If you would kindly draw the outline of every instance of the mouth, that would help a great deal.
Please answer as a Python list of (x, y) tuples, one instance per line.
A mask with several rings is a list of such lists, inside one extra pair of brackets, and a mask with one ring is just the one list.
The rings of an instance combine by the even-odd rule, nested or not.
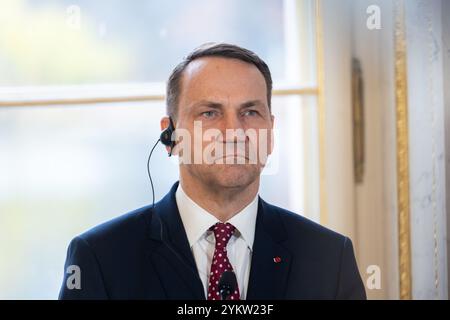
[(248, 156), (235, 154), (233, 155), (225, 155), (216, 159), (215, 161), (218, 161), (223, 159), (224, 160), (231, 158), (234, 159), (244, 159), (248, 161), (250, 160)]

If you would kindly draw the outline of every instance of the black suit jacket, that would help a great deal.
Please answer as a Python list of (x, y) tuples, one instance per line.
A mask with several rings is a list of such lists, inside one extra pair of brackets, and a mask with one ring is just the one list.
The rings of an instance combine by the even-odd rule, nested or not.
[[(204, 291), (178, 210), (175, 198), (178, 181), (166, 196), (152, 208), (152, 205), (141, 208), (98, 226), (87, 232), (73, 239), (69, 246), (64, 270), (73, 265), (79, 266), (81, 273), (81, 289), (68, 289), (66, 282), (71, 273), (65, 273), (59, 299), (205, 299)], [(323, 227), (301, 216), (269, 204), (259, 198), (255, 235), (247, 295), (247, 300), (264, 299), (366, 299), (366, 294), (356, 263), (351, 241), (347, 238)], [(275, 263), (274, 257), (282, 258), (280, 262)]]

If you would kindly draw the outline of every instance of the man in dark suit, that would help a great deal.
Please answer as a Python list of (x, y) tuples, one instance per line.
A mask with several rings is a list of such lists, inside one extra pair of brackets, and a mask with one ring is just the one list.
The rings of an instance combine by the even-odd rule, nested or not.
[[(167, 85), (167, 116), (161, 120), (161, 127), (167, 135), (160, 136), (169, 153), (180, 156), (180, 179), (163, 199), (157, 203), (134, 211), (99, 226), (75, 238), (69, 246), (65, 268), (66, 272), (60, 294), (60, 299), (248, 299), (366, 299), (365, 290), (359, 273), (350, 239), (325, 228), (301, 216), (265, 202), (258, 195), (260, 176), (267, 158), (272, 150), (272, 133), (274, 118), (271, 112), (272, 80), (268, 66), (253, 52), (237, 46), (226, 44), (208, 44), (197, 49), (182, 61), (173, 71)], [(224, 274), (232, 276), (232, 291), (224, 294), (220, 286)], [(209, 130), (207, 137), (195, 138), (199, 128)]]

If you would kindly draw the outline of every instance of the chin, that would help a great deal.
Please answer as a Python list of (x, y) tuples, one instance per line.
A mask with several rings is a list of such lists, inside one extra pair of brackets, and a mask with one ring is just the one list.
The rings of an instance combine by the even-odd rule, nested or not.
[(238, 165), (222, 165), (216, 170), (212, 174), (218, 185), (228, 188), (233, 188), (244, 187), (249, 185), (255, 181), (259, 176), (259, 172), (258, 168), (254, 166), (244, 165)]

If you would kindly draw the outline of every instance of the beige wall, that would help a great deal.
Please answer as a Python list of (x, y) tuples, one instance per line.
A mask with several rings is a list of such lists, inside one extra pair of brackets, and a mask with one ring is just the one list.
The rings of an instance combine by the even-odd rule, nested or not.
[[(351, 237), (354, 243), (361, 275), (366, 283), (368, 275), (365, 270), (371, 265), (378, 265), (381, 270), (381, 289), (366, 290), (370, 299), (398, 299), (398, 267), (396, 181), (394, 65), (393, 9), (391, 0), (377, 1), (372, 0), (344, 1), (323, 0), (322, 5), (324, 45), (325, 101), (326, 172), (328, 226)], [(352, 133), (351, 92), (351, 62), (353, 56), (360, 59), (362, 66), (365, 90), (365, 169), (363, 183), (356, 185), (354, 181)], [(380, 6), (382, 27), (380, 30), (370, 30), (366, 27), (367, 7), (374, 4)]]
[[(350, 237), (354, 241), (360, 272), (365, 282), (368, 276), (365, 269), (372, 264), (381, 268), (381, 289), (367, 290), (370, 299), (399, 299), (398, 252), (396, 134), (394, 18), (394, 0), (347, 0), (343, 1), (321, 0), (321, 7), (323, 30), (324, 103), (325, 117), (324, 126), (325, 148), (325, 181), (327, 217), (326, 222), (329, 227)], [(450, 2), (441, 0), (409, 0), (405, 2), (406, 12), (406, 29), (408, 100), (409, 155), (411, 236), (412, 297), (421, 299), (448, 298), (449, 243), (447, 235), (450, 231), (449, 213), (450, 165), (450, 116), (449, 97), (450, 25), (447, 18), (450, 14)], [(353, 174), (351, 98), (351, 58), (359, 58), (362, 67), (364, 86), (365, 156), (363, 183), (355, 184)], [(369, 30), (365, 24), (369, 15), (365, 10), (372, 5), (379, 6), (381, 15), (381, 29)]]
[(350, 237), (357, 247), (357, 242), (355, 230), (353, 168), (352, 160), (351, 103), (351, 72), (351, 39), (349, 35), (351, 28), (350, 1), (346, 0), (340, 1), (326, 0), (321, 2), (321, 12), (323, 28), (323, 48), (324, 100), (324, 137), (326, 213), (325, 223), (333, 229)]
[[(353, 56), (361, 61), (364, 83), (365, 143), (365, 169), (363, 182), (357, 185), (355, 190), (356, 224), (360, 264), (360, 268), (364, 270), (370, 265), (378, 265), (381, 270), (381, 289), (367, 290), (369, 297), (374, 299), (389, 298), (398, 298), (397, 256), (397, 224), (396, 187), (395, 106), (394, 59), (393, 16), (393, 1), (385, 1), (361, 0), (352, 2), (353, 22), (352, 34)], [(370, 5), (379, 5), (381, 16), (381, 29), (369, 30), (366, 25), (368, 15), (366, 11)]]

